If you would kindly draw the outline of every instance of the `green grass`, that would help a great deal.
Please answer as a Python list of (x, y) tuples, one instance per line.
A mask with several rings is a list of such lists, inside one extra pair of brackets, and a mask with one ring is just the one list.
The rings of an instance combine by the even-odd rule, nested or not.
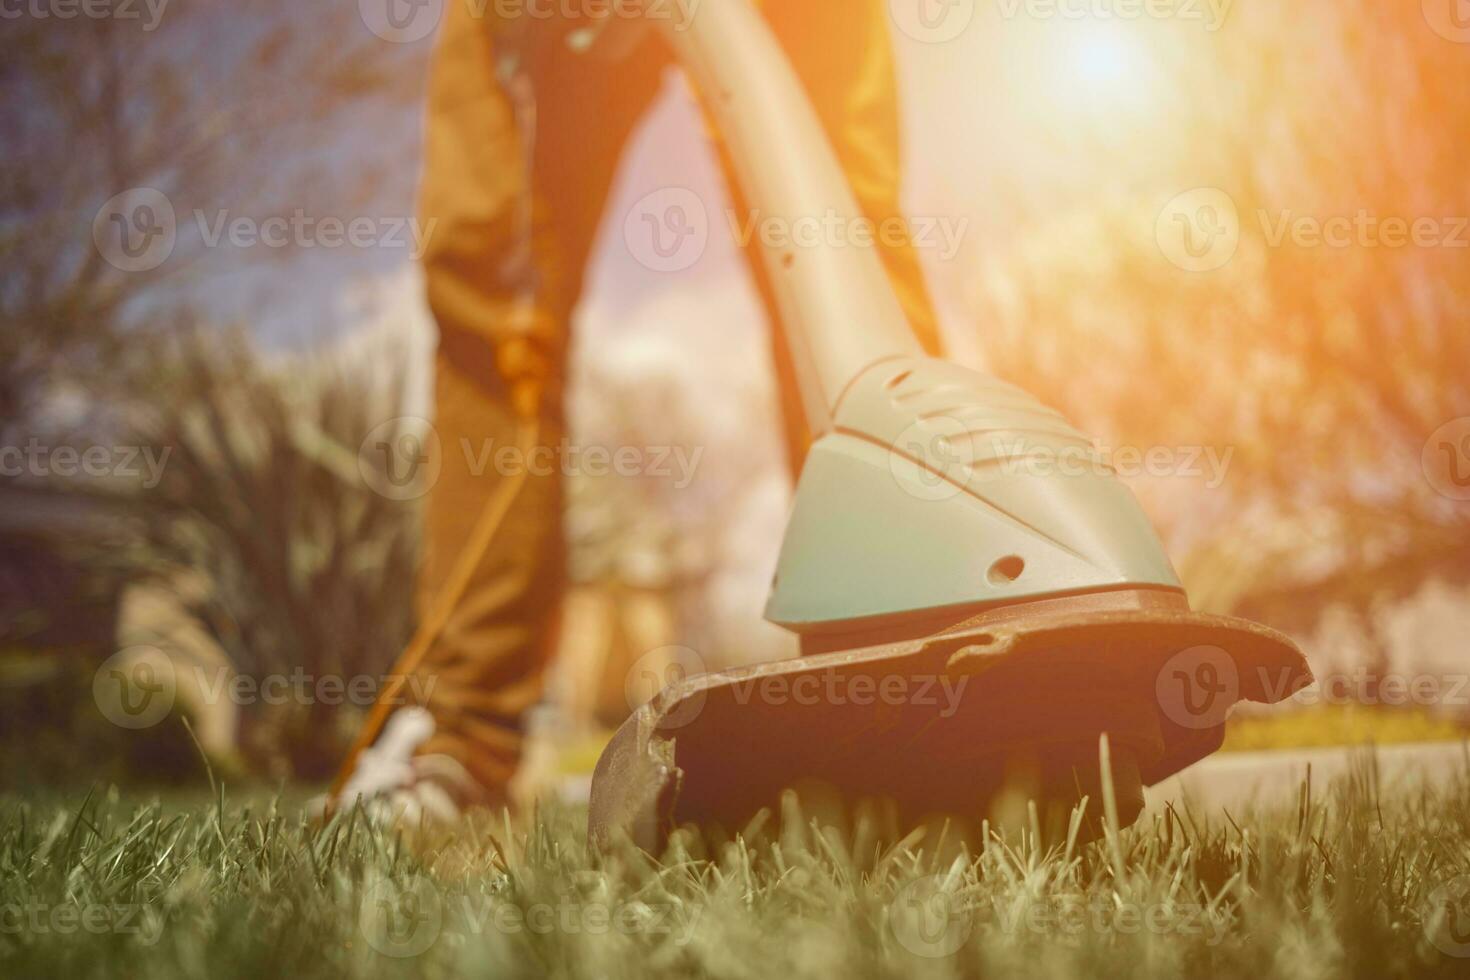
[(319, 828), (276, 799), (138, 800), (108, 791), (84, 797), (0, 801), (0, 976), (258, 977), (263, 976), (707, 976), (760, 978), (858, 976), (1292, 977), (1470, 975), (1470, 960), (1444, 955), (1457, 934), (1446, 926), (1470, 922), (1470, 899), (1450, 905), (1470, 873), (1470, 780), (1400, 799), (1378, 799), (1370, 767), (1281, 810), (1233, 814), (1167, 811), (1087, 845), (1063, 840), (1044, 850), (1025, 828), (986, 837), (934, 826), (887, 845), (879, 807), (816, 820), (791, 797), (780, 814), (723, 843), (680, 834), (659, 862), (625, 848), (597, 858), (585, 848), (584, 813), (557, 807), (517, 821), (485, 815), (454, 834), (383, 829), (352, 811)]

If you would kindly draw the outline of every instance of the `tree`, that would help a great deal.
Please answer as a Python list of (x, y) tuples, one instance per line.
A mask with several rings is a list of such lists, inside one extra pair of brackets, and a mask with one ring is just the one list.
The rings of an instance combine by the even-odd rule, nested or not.
[[(1461, 216), (1470, 215), (1470, 193), (1459, 158), (1470, 115), (1470, 60), (1426, 22), (1418, 6), (1316, 2), (1240, 7), (1222, 32), (1159, 54), (1173, 99), (1152, 123), (1159, 140), (1146, 144), (1100, 147), (1086, 163), (1097, 174), (1148, 173), (1145, 189), (1036, 223), (978, 287), (973, 298), (997, 372), (1032, 387), (1114, 444), (1232, 449), (1229, 479), (1216, 491), (1165, 479), (1141, 487), (1164, 522), (1195, 600), (1300, 630), (1310, 629), (1323, 610), (1342, 600), (1361, 608), (1411, 592), (1431, 576), (1470, 573), (1470, 507), (1445, 495), (1420, 465), (1431, 433), (1470, 410), (1470, 247)], [(1205, 220), (1235, 221), (1240, 239), (1233, 257), (1215, 267), (1178, 267), (1166, 203), (1181, 193), (1190, 232), (1203, 236)], [(1421, 218), (1438, 245), (1395, 244), (1390, 217), (1410, 228)], [(1205, 210), (1200, 189), (1224, 191), (1239, 217)], [(1340, 247), (1322, 239), (1323, 223), (1347, 235)]]

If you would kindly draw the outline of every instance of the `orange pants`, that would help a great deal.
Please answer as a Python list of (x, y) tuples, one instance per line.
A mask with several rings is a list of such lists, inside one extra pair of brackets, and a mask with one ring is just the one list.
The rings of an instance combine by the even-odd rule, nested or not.
[[(631, 130), (654, 96), (670, 56), (652, 32), (631, 56), (617, 63), (573, 51), (565, 41), (566, 21), (520, 17), (514, 24), (494, 21), (495, 4), (448, 0), (430, 81), (421, 212), (434, 230), (424, 257), (429, 302), (440, 329), (435, 421), (443, 446), (443, 470), (428, 501), (426, 562), (419, 595), (425, 604), (443, 584), (497, 479), (488, 469), (476, 475), (460, 446), (513, 445), (516, 430), (509, 383), (527, 376), (540, 380), (540, 436), (545, 445), (556, 445), (564, 431), (562, 395), (570, 321), (618, 158)], [(461, 761), (492, 795), (502, 792), (520, 760), (522, 716), (539, 698), (565, 576), (561, 478), (528, 476), (460, 601), (418, 669), (434, 678), (428, 706), (436, 718), (438, 733), (419, 751), (448, 753)], [(867, 216), (876, 222), (899, 216), (899, 134), (893, 63), (883, 0), (779, 0), (767, 16), (796, 69)], [(937, 329), (916, 256), (907, 242), (881, 254), (915, 332), (930, 351), (938, 353)], [(806, 449), (799, 399), (777, 330), (773, 353), (794, 461)], [(534, 97), (525, 100), (497, 75), (498, 55), (514, 52)], [(759, 265), (752, 264), (769, 312), (773, 308)]]

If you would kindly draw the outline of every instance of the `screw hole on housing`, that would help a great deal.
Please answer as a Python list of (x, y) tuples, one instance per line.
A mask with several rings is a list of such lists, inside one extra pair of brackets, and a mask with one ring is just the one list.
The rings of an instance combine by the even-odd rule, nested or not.
[(1019, 578), (1025, 569), (1025, 562), (1021, 557), (1014, 555), (1009, 555), (999, 559), (991, 565), (987, 575), (988, 580), (995, 585), (1005, 585), (1013, 582)]

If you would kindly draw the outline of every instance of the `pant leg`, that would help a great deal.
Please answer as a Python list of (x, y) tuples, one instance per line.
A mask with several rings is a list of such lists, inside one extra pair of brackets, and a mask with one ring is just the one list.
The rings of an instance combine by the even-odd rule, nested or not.
[[(570, 315), (579, 294), (588, 251), (622, 145), (657, 85), (657, 69), (646, 59), (619, 67), (573, 54), (563, 42), (563, 23), (522, 19), (514, 42), (530, 88), (497, 79), (495, 25), (471, 12), (483, 5), (450, 0), (430, 76), (421, 212), (436, 223), (424, 260), (428, 300), (441, 333), (437, 359), (435, 422), (443, 450), (443, 470), (427, 501), (425, 561), (419, 588), (421, 610), (433, 602), (503, 475), (496, 473), (495, 451), (517, 441), (511, 384), (527, 376), (539, 379), (541, 395), (536, 411), (541, 447), (556, 447), (564, 431), (562, 399)], [(475, 565), (471, 582), (417, 671), (438, 731), (420, 752), (449, 754), (465, 765), (492, 797), (502, 794), (522, 754), (522, 717), (540, 698), (565, 579), (561, 475), (528, 473), (491, 546)]]
[[(425, 219), (438, 221), (425, 257), (428, 297), (440, 329), (435, 421), (444, 447), (444, 467), (429, 501), (422, 597), (435, 596), (498, 479), (492, 468), (475, 475), (482, 448), (514, 443), (514, 419), (507, 380), (529, 373), (545, 378), (540, 415), (544, 445), (556, 444), (562, 431), (561, 397), (569, 317), (581, 287), (585, 263), (622, 144), (655, 89), (662, 58), (651, 45), (618, 67), (568, 51), (550, 24), (523, 42), (535, 98), (533, 147), (522, 138), (528, 123), (496, 76), (494, 47), (487, 24), (451, 0), (431, 77), (422, 207)], [(522, 714), (539, 699), (564, 575), (560, 476), (528, 476), (493, 545), (479, 563), (470, 588), (420, 667), (439, 730), (422, 751), (453, 754), (491, 791), (504, 787), (520, 758)], [(880, 0), (863, 0), (856, 12), (846, 1), (775, 5), (772, 21), (809, 92), (866, 215), (878, 222), (898, 214), (898, 131), (892, 60)], [(907, 244), (884, 249), (883, 258), (915, 331), (928, 349), (938, 351), (937, 331), (916, 258)], [(778, 344), (778, 367), (795, 460), (805, 451), (805, 439), (789, 361)]]

